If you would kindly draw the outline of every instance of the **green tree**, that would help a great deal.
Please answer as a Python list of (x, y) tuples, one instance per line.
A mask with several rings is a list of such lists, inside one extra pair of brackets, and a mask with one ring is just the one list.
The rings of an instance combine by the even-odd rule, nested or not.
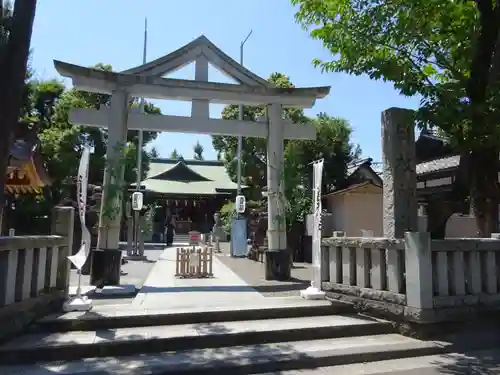
[[(40, 139), (41, 151), (48, 173), (52, 181), (49, 194), (44, 196), (38, 195), (23, 195), (17, 198), (15, 214), (18, 222), (23, 222), (23, 217), (27, 218), (48, 215), (52, 207), (60, 202), (69, 192), (69, 185), (76, 176), (81, 152), (84, 145), (89, 145), (93, 148), (90, 156), (89, 183), (93, 185), (101, 185), (105, 166), (105, 160), (107, 136), (107, 130), (69, 124), (68, 119), (69, 109), (73, 107), (87, 108), (109, 105), (109, 97), (96, 94), (91, 95), (87, 93), (75, 90), (66, 90), (63, 84), (55, 80), (40, 81), (31, 79), (26, 85), (26, 101), (23, 105), (22, 118), (16, 129), (17, 136), (30, 137), (38, 133)], [(136, 181), (137, 141), (137, 132), (130, 131), (128, 137), (128, 145), (126, 155), (125, 181), (130, 184)], [(145, 177), (148, 170), (149, 158), (158, 155), (154, 149), (150, 152), (143, 151), (143, 165), (142, 176)], [(159, 109), (146, 102), (145, 109), (146, 113), (154, 114), (159, 113)], [(156, 134), (147, 132), (144, 137), (146, 143), (155, 138)], [(131, 105), (137, 105), (134, 101)]]
[(183, 156), (175, 149), (171, 152), (170, 157), (172, 159), (183, 160)]
[[(93, 150), (90, 161), (89, 176), (89, 184), (101, 184), (105, 165), (105, 159), (107, 140), (107, 129), (74, 125), (69, 123), (68, 117), (70, 108), (95, 108), (108, 107), (110, 103), (110, 95), (90, 93), (73, 89), (64, 92), (60, 97), (54, 110), (54, 114), (49, 128), (41, 134), (44, 153), (47, 149), (46, 156), (50, 164), (51, 160), (55, 163), (54, 167), (61, 171), (61, 165), (68, 169), (64, 172), (66, 176), (75, 176), (78, 165), (79, 156), (84, 145), (90, 145)], [(129, 131), (127, 137), (128, 142), (125, 173), (125, 181), (130, 184), (136, 182), (136, 170), (138, 142), (137, 131)], [(144, 132), (142, 148), (142, 179), (147, 175), (149, 160), (149, 154), (143, 148), (157, 137), (157, 132)], [(159, 109), (147, 101), (144, 107), (145, 113), (153, 115), (161, 113)], [(98, 63), (93, 67), (107, 71), (112, 71), (112, 66)], [(139, 105), (135, 97), (130, 104), (131, 108)], [(69, 163), (64, 163), (61, 159), (65, 160)]]
[(285, 149), (285, 167), (284, 171), (285, 187), (285, 196), (288, 202), (287, 207), (287, 219), (289, 223), (295, 221), (302, 221), (305, 214), (310, 213), (312, 192), (312, 162), (319, 159), (324, 158), (324, 166), (322, 191), (326, 193), (342, 185), (345, 181), (347, 165), (361, 155), (360, 147), (351, 143), (352, 128), (347, 120), (329, 116), (321, 112), (316, 118), (309, 120), (316, 126), (316, 140), (290, 140)]
[[(4, 201), (4, 188), (12, 133), (18, 121), (23, 99), (24, 83), (26, 75), (33, 24), (37, 4), (36, 0), (17, 0), (14, 4), (11, 18), (3, 5), (1, 10), (0, 58), (0, 124), (3, 135), (0, 139), (0, 203)], [(0, 207), (0, 218), (3, 214), (3, 202)]]
[[(321, 113), (315, 118), (309, 121), (316, 126), (316, 140), (293, 140), (288, 143), (285, 149), (285, 174), (290, 177), (290, 181), (286, 181), (286, 185), (295, 185), (298, 183), (304, 183), (308, 186), (312, 185), (311, 163), (316, 160), (324, 158), (323, 188), (323, 192), (328, 192), (343, 184), (345, 180), (347, 169), (347, 165), (360, 156), (361, 152), (359, 145), (355, 145), (350, 142), (350, 138), (352, 134), (352, 129), (348, 121), (344, 119), (332, 117), (324, 113)], [(308, 176), (310, 180), (300, 182), (294, 178), (303, 176)]]
[(387, 2), (374, 2), (370, 0), (292, 0), (292, 4), (300, 6), (295, 18), (336, 57), (333, 61), (314, 60), (314, 64), (323, 70), (358, 75), (366, 74), (371, 78), (391, 82), (398, 91), (407, 96), (420, 95), (422, 100), (418, 115), (419, 123), (438, 127), (450, 135), (461, 155), (459, 179), (455, 191), (463, 199), (469, 189), (480, 233), (484, 237), (498, 229), (498, 163), (500, 128), (500, 5), (498, 1), (479, 0), (475, 1), (431, 0), (398, 0)]
[(204, 150), (203, 146), (201, 145), (199, 141), (197, 141), (193, 148), (194, 156), (194, 160), (204, 160), (203, 154)]
[[(93, 151), (90, 158), (89, 179), (89, 184), (101, 185), (105, 166), (105, 159), (107, 139), (107, 130), (93, 127), (88, 127), (70, 124), (68, 117), (70, 108), (97, 108), (109, 106), (111, 96), (80, 91), (74, 89), (66, 90), (62, 84), (56, 80), (40, 81), (33, 80), (27, 84), (28, 100), (25, 106), (24, 118), (37, 124), (41, 143), (41, 149), (49, 174), (53, 180), (53, 192), (56, 202), (71, 179), (76, 176), (80, 156), (84, 145), (90, 145)], [(125, 181), (130, 184), (136, 181), (136, 169), (138, 142), (137, 131), (129, 131), (127, 139), (128, 143), (126, 159)], [(143, 179), (147, 174), (150, 154), (144, 150), (144, 146), (157, 137), (155, 132), (144, 132), (142, 175)], [(149, 114), (159, 114), (160, 110), (150, 103), (145, 102), (145, 112)], [(95, 67), (105, 70), (112, 70), (109, 65), (99, 64)], [(130, 106), (136, 106), (138, 101), (132, 100)]]
[(154, 146), (149, 153), (149, 157), (152, 158), (159, 158), (160, 156), (159, 152), (158, 151)]
[[(260, 199), (261, 189), (266, 186), (266, 170), (267, 156), (266, 139), (256, 138), (244, 137), (241, 157), (243, 184), (249, 186), (251, 198)], [(229, 136), (212, 136), (212, 143), (214, 148), (217, 152), (217, 158), (224, 161), (229, 174), (234, 182), (236, 177), (237, 162), (236, 158), (237, 148), (237, 137)], [(265, 117), (265, 106), (244, 106), (244, 114), (243, 118), (248, 121), (256, 121), (260, 118)], [(272, 73), (268, 80), (278, 86), (283, 88), (294, 87), (288, 76), (280, 73)], [(285, 117), (296, 123), (305, 122), (306, 119), (302, 110), (294, 108), (285, 108), (284, 113)], [(239, 109), (238, 105), (230, 105), (225, 107), (222, 113), (222, 119), (238, 119), (239, 113)]]

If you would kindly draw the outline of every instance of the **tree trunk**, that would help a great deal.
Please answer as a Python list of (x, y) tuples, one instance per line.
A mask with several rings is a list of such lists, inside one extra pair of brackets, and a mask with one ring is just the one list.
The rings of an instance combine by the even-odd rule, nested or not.
[(4, 199), (4, 190), (12, 133), (18, 121), (21, 106), (27, 68), (33, 24), (36, 8), (37, 0), (16, 0), (14, 4), (12, 27), (9, 36), (4, 57), (0, 63), (0, 127), (2, 134), (0, 138), (0, 217), (3, 217)]
[(478, 229), (478, 236), (490, 238), (491, 233), (498, 232), (499, 209), (498, 188), (498, 179), (499, 151), (496, 149), (474, 151), (469, 154), (471, 204), (472, 210), (475, 216)]

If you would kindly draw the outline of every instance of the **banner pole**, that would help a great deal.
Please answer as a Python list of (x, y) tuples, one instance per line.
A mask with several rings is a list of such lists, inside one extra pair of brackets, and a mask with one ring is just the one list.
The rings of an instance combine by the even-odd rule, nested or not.
[(72, 297), (63, 304), (63, 310), (67, 312), (74, 311), (88, 311), (92, 309), (92, 300), (88, 299), (87, 296), (82, 296), (81, 283), (81, 277), (82, 269), (89, 256), (91, 243), (91, 236), (86, 226), (85, 218), (87, 199), (88, 175), (90, 152), (89, 146), (85, 146), (82, 153), (78, 170), (77, 187), (78, 212), (81, 225), (81, 247), (77, 254), (69, 256), (68, 259), (76, 266), (78, 275), (76, 295)]
[(77, 298), (81, 298), (82, 297), (81, 288), (81, 269), (78, 269), (77, 272), (78, 272), (78, 276), (77, 287), (76, 294)]
[(309, 163), (313, 165), (313, 186), (312, 191), (313, 197), (313, 225), (312, 248), (312, 270), (311, 285), (306, 289), (300, 292), (301, 297), (305, 299), (314, 300), (322, 299), (326, 298), (326, 294), (321, 289), (321, 284), (322, 280), (321, 273), (321, 230), (322, 208), (321, 199), (322, 179), (324, 159), (320, 159)]

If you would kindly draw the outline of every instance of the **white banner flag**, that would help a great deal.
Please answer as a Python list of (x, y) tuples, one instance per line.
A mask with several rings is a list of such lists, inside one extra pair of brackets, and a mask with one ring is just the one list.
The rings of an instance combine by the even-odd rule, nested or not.
[(322, 216), (322, 205), (321, 201), (322, 189), (322, 177), (324, 160), (322, 159), (313, 163), (313, 213), (314, 217), (313, 224), (312, 247), (313, 263), (313, 286), (319, 289), (321, 288), (321, 244), (322, 222), (321, 224)]
[(77, 190), (78, 210), (81, 226), (81, 247), (77, 254), (67, 257), (75, 266), (80, 271), (87, 259), (90, 252), (91, 240), (90, 232), (87, 229), (85, 221), (87, 198), (88, 176), (90, 152), (90, 148), (86, 145), (83, 150), (78, 170), (77, 183)]

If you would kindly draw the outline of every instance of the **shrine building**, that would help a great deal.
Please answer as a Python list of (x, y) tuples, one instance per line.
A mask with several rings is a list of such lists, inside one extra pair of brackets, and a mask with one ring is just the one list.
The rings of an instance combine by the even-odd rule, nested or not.
[(11, 227), (23, 233), (33, 227), (33, 223), (24, 225), (23, 228), (15, 228), (16, 224), (12, 217), (16, 207), (16, 201), (21, 195), (32, 194), (41, 194), (45, 193), (44, 188), (51, 185), (51, 181), (46, 171), (40, 152), (38, 138), (28, 136), (24, 138), (19, 137), (14, 140), (10, 147), (8, 164), (6, 172), (6, 181), (4, 187), (5, 198), (3, 215), (0, 219), (1, 234), (6, 234)]
[(149, 169), (146, 179), (141, 182), (141, 189), (144, 189), (148, 201), (156, 201), (156, 210), (153, 236), (156, 237), (163, 232), (164, 219), (169, 215), (174, 215), (176, 219), (176, 234), (187, 234), (191, 229), (205, 233), (210, 231), (214, 223), (213, 218), (214, 213), (220, 210), (223, 205), (235, 199), (238, 185), (231, 180), (222, 161), (206, 160), (188, 160), (153, 158), (149, 164)]
[(37, 145), (29, 142), (23, 139), (16, 139), (10, 147), (9, 160), (7, 171), (7, 178), (4, 189), (6, 194), (13, 196), (20, 194), (33, 193), (41, 193), (43, 188), (50, 185), (50, 181), (44, 167)]

